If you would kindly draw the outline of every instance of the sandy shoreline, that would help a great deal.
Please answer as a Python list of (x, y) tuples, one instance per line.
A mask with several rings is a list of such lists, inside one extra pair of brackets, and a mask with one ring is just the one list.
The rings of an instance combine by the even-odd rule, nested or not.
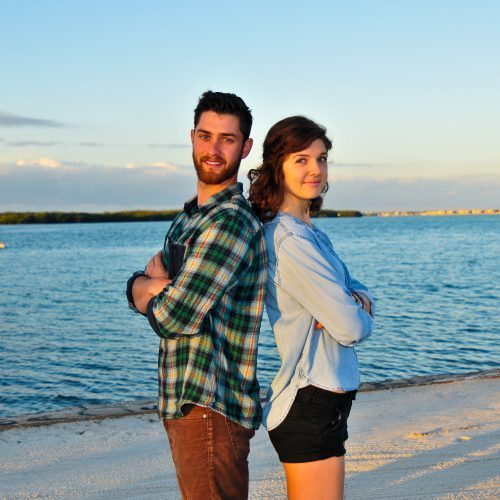
[[(445, 499), (468, 498), (500, 498), (500, 370), (455, 377), (443, 377), (433, 380), (428, 377), (366, 386), (359, 395), (350, 419), (347, 464), (346, 498), (436, 498)], [(54, 412), (40, 421), (41, 416), (19, 417), (9, 425), (4, 418), (0, 438), (0, 498), (12, 499), (17, 498), (179, 498), (174, 471), (163, 429), (150, 402), (136, 402), (137, 407), (116, 404), (111, 412), (102, 405), (98, 408), (72, 409), (73, 415)], [(261, 428), (252, 441), (250, 464), (251, 475), (250, 498), (285, 498), (284, 480), (280, 465), (270, 444), (265, 430)], [(100, 415), (78, 415), (78, 412), (94, 412)], [(120, 411), (127, 416), (116, 415)]]

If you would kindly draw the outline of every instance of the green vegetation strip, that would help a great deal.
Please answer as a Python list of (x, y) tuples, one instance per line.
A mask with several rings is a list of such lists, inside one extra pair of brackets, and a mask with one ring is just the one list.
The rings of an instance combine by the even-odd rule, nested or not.
[[(128, 211), (97, 213), (73, 212), (12, 212), (0, 213), (0, 224), (35, 224), (58, 223), (79, 223), (102, 222), (126, 222), (149, 221), (171, 221), (179, 212), (179, 210), (153, 211), (140, 210), (138, 211)], [(362, 212), (351, 210), (323, 210), (316, 216), (320, 218), (327, 217), (358, 217), (362, 216)]]

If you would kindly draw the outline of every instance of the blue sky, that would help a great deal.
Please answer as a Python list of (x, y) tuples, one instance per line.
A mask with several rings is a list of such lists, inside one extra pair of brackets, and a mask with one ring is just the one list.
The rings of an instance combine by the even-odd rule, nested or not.
[(112, 210), (142, 208), (177, 208), (194, 193), (195, 183), (189, 141), (193, 110), (199, 95), (207, 89), (236, 92), (254, 111), (254, 151), (242, 164), (241, 177), (259, 163), (263, 138), (271, 125), (287, 115), (305, 114), (326, 126), (334, 143), (326, 207), (373, 210), (448, 208), (498, 208), (500, 204), (500, 67), (498, 60), (500, 45), (500, 3), (492, 1), (364, 1), (348, 2), (332, 1), (174, 2), (164, 1), (16, 1), (2, 2), (2, 27), (0, 34), (0, 210)]

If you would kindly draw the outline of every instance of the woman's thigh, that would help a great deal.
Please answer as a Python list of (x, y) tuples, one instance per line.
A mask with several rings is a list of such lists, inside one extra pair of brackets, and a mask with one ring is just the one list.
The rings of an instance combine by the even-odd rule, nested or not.
[(344, 481), (345, 469), (343, 456), (339, 457), (334, 456), (327, 459), (304, 463), (283, 463), (287, 481), (287, 493), (289, 500), (342, 500), (344, 491)]

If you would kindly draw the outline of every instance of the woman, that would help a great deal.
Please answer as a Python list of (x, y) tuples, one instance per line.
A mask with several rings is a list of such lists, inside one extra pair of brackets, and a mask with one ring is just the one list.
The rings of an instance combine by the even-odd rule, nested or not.
[(286, 472), (288, 498), (293, 499), (343, 499), (344, 479), (344, 442), (347, 438), (347, 418), (360, 380), (354, 345), (366, 338), (372, 331), (372, 297), (365, 286), (352, 278), (344, 264), (336, 254), (328, 237), (311, 223), (311, 216), (321, 208), (323, 194), (327, 191), (327, 155), (332, 146), (324, 128), (304, 117), (293, 116), (276, 123), (269, 131), (264, 141), (262, 166), (250, 171), (250, 202), (263, 223), (268, 253), (268, 283), (266, 307), (281, 359), (281, 366), (270, 388), (264, 410), (264, 423)]

